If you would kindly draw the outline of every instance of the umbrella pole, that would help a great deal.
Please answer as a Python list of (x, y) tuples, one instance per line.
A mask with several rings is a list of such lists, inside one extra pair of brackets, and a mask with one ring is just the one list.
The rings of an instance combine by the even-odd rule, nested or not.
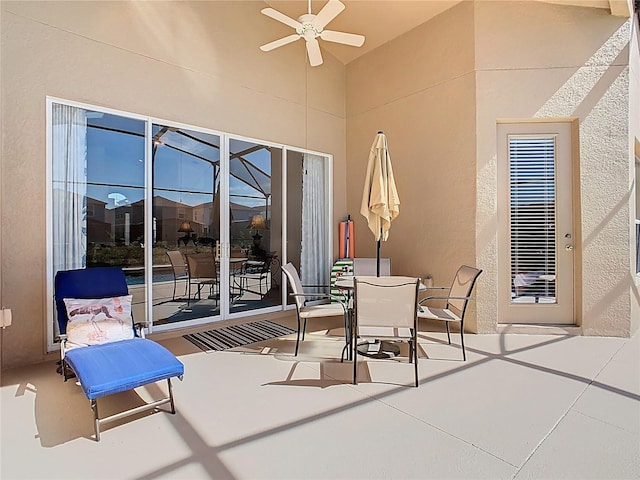
[(376, 276), (379, 277), (380, 277), (380, 251), (381, 241), (380, 238), (377, 242), (377, 248), (376, 267)]

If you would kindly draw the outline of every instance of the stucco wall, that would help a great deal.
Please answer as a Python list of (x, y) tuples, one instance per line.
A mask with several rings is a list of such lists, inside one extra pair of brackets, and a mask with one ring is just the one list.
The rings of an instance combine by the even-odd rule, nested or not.
[(432, 275), (436, 284), (449, 284), (458, 266), (463, 263), (475, 264), (475, 81), (473, 71), (473, 4), (465, 2), (347, 65), (347, 149), (349, 185), (347, 191), (348, 209), (355, 221), (356, 257), (376, 257), (376, 241), (359, 212), (369, 151), (378, 130), (383, 130), (387, 136), (393, 168), (401, 202), (400, 214), (392, 224), (388, 242), (381, 244), (381, 256), (392, 257), (392, 273), (421, 276)]
[(345, 107), (344, 102), (345, 66), (325, 52), (323, 68), (308, 68), (303, 41), (265, 54), (257, 46), (290, 33), (288, 28), (260, 14), (264, 2), (2, 2), (2, 211), (0, 297), (4, 306), (14, 309), (14, 325), (3, 333), (2, 368), (34, 362), (43, 358), (46, 343), (45, 172), (45, 99), (47, 95), (156, 117), (334, 154), (334, 210), (336, 219), (345, 215)]
[(382, 246), (382, 256), (392, 256), (394, 273), (418, 275), (433, 274), (437, 285), (449, 282), (455, 265), (465, 262), (475, 263), (484, 269), (476, 295), (477, 315), (467, 325), (469, 330), (484, 333), (495, 332), (498, 325), (497, 296), (498, 287), (496, 147), (496, 123), (497, 119), (578, 118), (578, 130), (576, 200), (576, 229), (582, 242), (578, 251), (576, 312), (585, 334), (627, 336), (631, 330), (632, 306), (637, 303), (636, 284), (630, 273), (630, 216), (632, 207), (627, 123), (629, 107), (628, 26), (625, 19), (611, 16), (607, 9), (575, 7), (534, 2), (464, 2), (412, 31), (347, 65), (347, 109), (348, 207), (356, 222), (356, 256), (375, 256), (375, 243), (359, 213), (363, 179), (370, 145), (377, 130), (386, 132), (401, 200), (401, 213), (391, 228), (390, 241)]
[(477, 2), (476, 7), (477, 121), (478, 145), (478, 259), (487, 274), (479, 286), (478, 316), (481, 320), (478, 331), (492, 331), (497, 313), (495, 298), (497, 285), (496, 208), (496, 120), (502, 118), (579, 118), (580, 181), (579, 196), (581, 213), (575, 225), (582, 239), (578, 281), (577, 308), (584, 333), (590, 335), (628, 336), (630, 331), (631, 299), (629, 215), (632, 208), (628, 135), (629, 76), (627, 43), (629, 39), (628, 22), (601, 9), (568, 7), (531, 2)]

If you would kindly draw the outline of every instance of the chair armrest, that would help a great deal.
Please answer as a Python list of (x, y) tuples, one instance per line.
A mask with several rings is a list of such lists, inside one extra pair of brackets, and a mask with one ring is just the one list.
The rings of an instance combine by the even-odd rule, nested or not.
[[(339, 298), (334, 295), (321, 293), (290, 293), (289, 295), (292, 297), (312, 297), (319, 301), (332, 300), (336, 300), (342, 307), (346, 313), (346, 308), (344, 300)], [(306, 299), (305, 304), (306, 306)]]
[(450, 290), (451, 287), (440, 287), (433, 286), (429, 287), (425, 287), (425, 290)]
[(330, 294), (322, 293), (290, 293), (289, 295), (292, 297), (313, 297), (328, 298), (332, 298)]
[(145, 324), (141, 323), (135, 323), (134, 326), (134, 328), (138, 334), (139, 338), (145, 338), (145, 334), (144, 327), (145, 329)]
[(468, 296), (464, 297), (456, 296), (430, 296), (423, 299), (422, 298), (419, 302), (420, 306), (423, 302), (430, 300), (436, 299), (445, 300), (453, 299), (462, 300), (470, 300), (474, 297)]
[(65, 348), (67, 341), (67, 335), (65, 334), (59, 334), (56, 338), (60, 343), (61, 347), (60, 350), (61, 354), (61, 358), (64, 358), (65, 352)]

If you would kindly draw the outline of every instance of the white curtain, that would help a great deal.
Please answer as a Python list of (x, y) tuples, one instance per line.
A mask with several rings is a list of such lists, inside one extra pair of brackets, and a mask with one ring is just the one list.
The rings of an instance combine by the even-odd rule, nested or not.
[(325, 178), (326, 158), (321, 156), (310, 154), (303, 155), (302, 204), (302, 234), (301, 257), (301, 280), (304, 285), (328, 285), (330, 273), (328, 268), (327, 223), (327, 217), (325, 211), (326, 182)]
[(53, 260), (54, 274), (60, 270), (86, 268), (87, 236), (86, 205), (87, 181), (87, 126), (85, 110), (69, 106), (54, 103), (52, 111), (52, 151), (53, 193)]

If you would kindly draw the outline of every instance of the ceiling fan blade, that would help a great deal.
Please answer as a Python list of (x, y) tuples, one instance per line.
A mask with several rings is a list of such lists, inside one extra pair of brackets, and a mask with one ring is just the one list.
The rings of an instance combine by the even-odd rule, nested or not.
[(307, 51), (309, 60), (311, 66), (317, 66), (323, 63), (323, 61), (320, 49), (319, 42), (315, 39), (308, 40), (306, 44)]
[(272, 8), (265, 8), (260, 12), (295, 29), (302, 28), (302, 24), (296, 20), (293, 19)]
[(359, 47), (364, 44), (365, 38), (363, 35), (340, 32), (328, 30), (322, 30), (320, 37), (324, 40), (332, 42), (344, 44), (352, 46)]
[(288, 36), (287, 36), (271, 42), (261, 46), (260, 47), (261, 50), (266, 52), (293, 42), (301, 38), (301, 36), (297, 34), (293, 34)]
[(316, 16), (312, 23), (318, 29), (322, 29), (329, 23), (341, 12), (345, 9), (345, 5), (338, 0), (329, 0), (328, 2), (320, 11)]

